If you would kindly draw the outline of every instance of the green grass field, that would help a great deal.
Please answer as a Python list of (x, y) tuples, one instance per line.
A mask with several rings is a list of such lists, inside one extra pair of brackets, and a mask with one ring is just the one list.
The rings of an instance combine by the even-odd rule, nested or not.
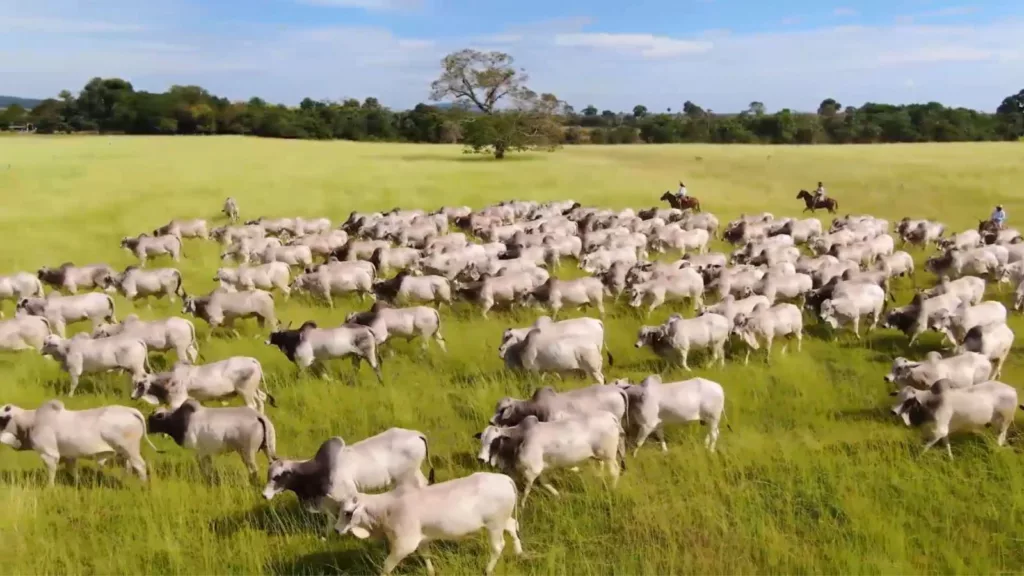
[[(1020, 572), (1024, 566), (1024, 439), (1015, 429), (1008, 448), (998, 449), (991, 434), (954, 438), (952, 463), (940, 449), (920, 456), (921, 436), (888, 416), (889, 391), (882, 379), (894, 355), (921, 356), (940, 344), (934, 334), (910, 351), (902, 335), (882, 330), (859, 344), (846, 337), (827, 343), (814, 326), (802, 352), (743, 367), (733, 353), (725, 369), (694, 370), (725, 387), (727, 420), (716, 456), (704, 452), (701, 426), (668, 428), (669, 454), (650, 444), (629, 465), (617, 491), (606, 490), (593, 468), (555, 473), (561, 500), (536, 491), (520, 516), (525, 555), (516, 559), (507, 546), (499, 573), (620, 574), (649, 573), (829, 573)], [(516, 155), (501, 163), (462, 154), (456, 147), (279, 141), (231, 138), (0, 138), (0, 229), (3, 233), (0, 274), (52, 264), (103, 261), (119, 268), (133, 262), (117, 241), (179, 217), (217, 218), (224, 197), (234, 195), (245, 217), (307, 215), (343, 220), (353, 210), (480, 205), (508, 198), (543, 200), (569, 197), (589, 205), (646, 207), (680, 178), (723, 223), (744, 212), (771, 210), (777, 217), (800, 212), (794, 193), (822, 179), (845, 213), (939, 218), (958, 230), (975, 225), (1002, 201), (1013, 221), (1024, 213), (1024, 146), (989, 144), (841, 147), (646, 146), (569, 148), (554, 154)], [(166, 453), (143, 450), (154, 477), (148, 489), (119, 469), (101, 471), (83, 463), (78, 485), (65, 473), (50, 490), (38, 455), (0, 449), (0, 545), (5, 573), (366, 573), (380, 570), (385, 545), (338, 537), (320, 541), (324, 519), (301, 511), (290, 494), (266, 504), (234, 454), (217, 460), (218, 479), (203, 480), (193, 456), (163, 437), (153, 439)], [(280, 408), (268, 410), (278, 429), (280, 455), (306, 459), (327, 436), (340, 435), (350, 442), (398, 425), (427, 433), (439, 481), (476, 471), (474, 433), (482, 429), (499, 397), (529, 395), (539, 382), (507, 373), (495, 352), (504, 327), (529, 324), (539, 312), (496, 313), (488, 322), (463, 304), (442, 313), (449, 354), (396, 342), (394, 358), (385, 357), (383, 386), (365, 365), (353, 382), (348, 361), (336, 363), (334, 381), (296, 377), (295, 368), (246, 322), (240, 339), (216, 339), (200, 347), (206, 361), (249, 354), (262, 361)], [(32, 352), (0, 355), (0, 401), (31, 407), (67, 392), (67, 378), (54, 363)], [(608, 377), (637, 379), (665, 368), (649, 351), (632, 348), (641, 317), (622, 305), (611, 307), (605, 329), (616, 366), (605, 369)], [(483, 536), (479, 540), (431, 545), (428, 551), (443, 574), (478, 573), (487, 559)], [(181, 266), (189, 293), (210, 291), (219, 261), (215, 244), (188, 240)], [(68, 408), (132, 403), (126, 375), (86, 377)], [(331, 311), (298, 297), (284, 305), (278, 297), (278, 318), (332, 324), (362, 305), (353, 298)], [(1024, 379), (1024, 362), (1015, 350), (1002, 379), (1016, 385)], [(180, 307), (165, 302), (133, 310), (146, 318), (179, 314)], [(398, 568), (401, 573), (423, 573), (423, 563), (413, 556)], [(645, 323), (660, 322), (680, 306), (665, 306)], [(666, 381), (690, 377), (674, 367), (664, 373)], [(900, 281), (899, 304), (909, 300), (909, 282)], [(119, 317), (134, 311), (118, 297)], [(559, 387), (582, 387), (583, 380), (566, 379)], [(1015, 315), (1010, 327), (1024, 334), (1024, 323)], [(1010, 291), (989, 293), (1008, 304)], [(930, 285), (935, 279), (922, 271), (917, 279)]]

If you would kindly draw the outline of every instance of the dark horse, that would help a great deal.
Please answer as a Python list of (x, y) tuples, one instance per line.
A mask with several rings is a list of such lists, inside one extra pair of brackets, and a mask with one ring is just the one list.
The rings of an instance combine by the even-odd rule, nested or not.
[(695, 212), (701, 212), (700, 200), (692, 196), (687, 196), (683, 198), (680, 198), (670, 192), (666, 191), (660, 198), (660, 200), (668, 202), (672, 208), (683, 210), (691, 209)]
[(805, 212), (809, 210), (813, 213), (817, 209), (822, 208), (833, 214), (837, 211), (839, 204), (834, 198), (827, 198), (819, 201), (815, 199), (814, 195), (805, 190), (801, 190), (795, 198), (804, 200), (806, 206), (804, 210)]

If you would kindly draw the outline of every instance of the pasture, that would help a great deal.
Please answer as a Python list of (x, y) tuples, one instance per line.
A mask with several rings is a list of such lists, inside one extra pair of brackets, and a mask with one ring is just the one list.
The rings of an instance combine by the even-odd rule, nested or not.
[[(953, 437), (953, 462), (940, 449), (921, 455), (922, 435), (890, 416), (889, 386), (882, 381), (894, 356), (917, 358), (940, 345), (936, 333), (909, 349), (902, 334), (881, 329), (859, 344), (846, 334), (831, 342), (829, 332), (809, 318), (803, 349), (765, 364), (761, 353), (742, 366), (742, 348), (731, 351), (725, 368), (703, 368), (703, 352), (691, 356), (695, 374), (720, 382), (726, 390), (726, 418), (717, 455), (705, 453), (701, 426), (667, 428), (668, 454), (650, 442), (628, 465), (616, 492), (608, 491), (592, 467), (555, 473), (560, 500), (536, 490), (519, 516), (525, 555), (516, 559), (507, 547), (497, 573), (891, 573), (1020, 571), (1024, 562), (1024, 436), (1012, 428), (1009, 447), (997, 449), (993, 434)], [(121, 237), (151, 230), (174, 217), (205, 217), (217, 222), (224, 197), (235, 196), (245, 219), (266, 216), (324, 216), (341, 223), (351, 211), (486, 204), (505, 199), (574, 199), (586, 205), (645, 208), (680, 179), (723, 224), (744, 211), (797, 216), (804, 206), (793, 197), (821, 180), (846, 213), (869, 213), (895, 221), (904, 215), (942, 220), (956, 231), (975, 226), (1000, 202), (1006, 206), (1011, 225), (1024, 216), (1024, 147), (1018, 144), (776, 147), (650, 146), (568, 148), (554, 154), (515, 155), (502, 162), (462, 154), (456, 147), (279, 141), (233, 138), (0, 138), (1, 274), (62, 263), (106, 262), (120, 270), (135, 259), (117, 246)], [(165, 454), (143, 448), (153, 476), (149, 489), (121, 470), (102, 470), (83, 463), (78, 485), (65, 473), (50, 490), (37, 454), (0, 448), (0, 544), (7, 573), (366, 573), (379, 571), (386, 545), (336, 536), (320, 541), (325, 519), (302, 511), (290, 494), (265, 503), (234, 454), (217, 459), (217, 478), (204, 480), (192, 455), (161, 436), (152, 438)], [(353, 441), (397, 425), (426, 432), (439, 481), (477, 471), (475, 439), (501, 396), (528, 397), (540, 380), (508, 373), (496, 353), (503, 329), (531, 323), (540, 310), (495, 311), (487, 322), (465, 302), (441, 313), (449, 354), (396, 341), (384, 356), (382, 385), (365, 364), (355, 376), (348, 361), (332, 364), (333, 380), (296, 376), (295, 367), (246, 321), (239, 337), (202, 340), (208, 326), (196, 319), (203, 361), (248, 354), (262, 361), (279, 407), (267, 409), (278, 430), (278, 451), (283, 457), (306, 458), (331, 434)], [(605, 332), (615, 366), (604, 365), (609, 380), (663, 371), (665, 382), (691, 376), (633, 347), (639, 325), (659, 323), (676, 310), (692, 316), (690, 308), (669, 303), (646, 320), (622, 302), (609, 306)], [(50, 359), (30, 352), (0, 355), (0, 402), (32, 407), (66, 393), (68, 379)], [(70, 410), (109, 404), (133, 405), (126, 375), (85, 376), (76, 397), (63, 399)], [(216, 243), (187, 240), (181, 268), (189, 294), (207, 293), (220, 263)], [(480, 572), (487, 554), (483, 536), (468, 542), (434, 544), (427, 550), (443, 575)], [(351, 297), (332, 310), (303, 297), (275, 297), (281, 321), (339, 324), (348, 312), (369, 306)], [(162, 302), (133, 309), (145, 319), (179, 315), (181, 306)], [(1024, 364), (1016, 347), (1000, 379), (1024, 386)], [(929, 286), (936, 280), (920, 268), (929, 251), (910, 249), (918, 263), (917, 283)], [(399, 566), (399, 573), (423, 573), (423, 562), (414, 556)], [(897, 304), (910, 299), (910, 281), (897, 279)], [(547, 381), (561, 389), (586, 385), (583, 380)], [(987, 294), (1010, 306), (1012, 289)], [(132, 305), (117, 297), (118, 317), (132, 313)], [(1024, 322), (1015, 314), (1009, 326), (1022, 335)], [(579, 274), (571, 263), (561, 274)]]

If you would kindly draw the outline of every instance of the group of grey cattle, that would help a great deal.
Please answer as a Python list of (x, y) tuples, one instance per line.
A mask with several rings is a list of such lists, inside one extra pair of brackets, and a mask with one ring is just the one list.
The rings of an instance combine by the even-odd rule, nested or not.
[[(616, 484), (625, 461), (626, 439), (638, 450), (652, 434), (666, 451), (662, 424), (699, 421), (709, 426), (704, 445), (714, 452), (726, 401), (722, 385), (702, 377), (670, 383), (653, 374), (636, 385), (623, 380), (604, 383), (605, 325), (598, 318), (555, 319), (564, 308), (592, 307), (603, 317), (605, 300), (626, 297), (630, 306), (649, 312), (670, 301), (688, 301), (696, 314), (688, 319), (676, 313), (661, 325), (641, 327), (635, 344), (689, 370), (690, 352), (704, 349), (713, 363), (725, 364), (727, 346), (743, 348), (744, 362), (763, 345), (767, 359), (776, 337), (802, 344), (805, 311), (836, 330), (849, 327), (859, 340), (862, 320), (903, 331), (912, 341), (929, 329), (943, 333), (953, 348), (946, 355), (933, 351), (917, 362), (897, 357), (888, 376), (899, 403), (892, 410), (910, 426), (930, 422), (934, 429), (926, 449), (958, 429), (997, 425), (1001, 446), (1017, 407), (1017, 390), (997, 379), (1014, 339), (1003, 304), (983, 300), (987, 282), (1015, 284), (1017, 308), (1024, 302), (1024, 246), (1016, 230), (970, 231), (948, 236), (942, 223), (906, 218), (895, 224), (868, 215), (837, 217), (826, 231), (817, 219), (774, 218), (772, 214), (744, 215), (722, 227), (715, 215), (660, 208), (614, 211), (565, 202), (506, 201), (476, 210), (465, 207), (352, 214), (338, 228), (325, 218), (262, 218), (240, 225), (237, 202), (229, 198), (223, 209), (232, 224), (211, 229), (205, 220), (175, 220), (151, 233), (120, 241), (140, 262), (119, 273), (106, 265), (66, 265), (0, 277), (0, 298), (17, 300), (15, 317), (0, 322), (0, 350), (35, 349), (59, 361), (69, 376), (73, 395), (82, 374), (121, 370), (132, 374), (132, 398), (163, 406), (147, 417), (135, 409), (117, 405), (73, 412), (54, 399), (33, 410), (7, 405), (0, 412), (0, 443), (41, 454), (52, 484), (61, 461), (73, 467), (76, 459), (123, 460), (145, 480), (147, 474), (139, 445), (148, 433), (166, 433), (179, 445), (197, 451), (204, 471), (216, 453), (236, 451), (254, 476), (258, 451), (270, 461), (264, 497), (291, 490), (308, 509), (337, 515), (336, 530), (363, 538), (382, 535), (390, 542), (385, 574), (427, 540), (461, 537), (486, 528), (492, 548), (486, 571), (494, 568), (508, 532), (519, 554), (516, 477), (522, 480), (524, 502), (535, 483), (557, 496), (543, 472), (596, 459)], [(542, 306), (551, 311), (528, 326), (505, 329), (497, 352), (509, 369), (530, 373), (583, 373), (598, 384), (562, 392), (545, 385), (526, 400), (503, 398), (481, 434), (479, 460), (500, 470), (435, 484), (420, 471), (429, 454), (426, 435), (396, 427), (351, 445), (330, 437), (308, 461), (277, 458), (276, 431), (263, 406), (274, 402), (257, 359), (239, 356), (200, 365), (195, 325), (183, 316), (146, 322), (133, 315), (116, 322), (112, 291), (132, 300), (182, 297), (183, 313), (202, 319), (213, 329), (234, 330), (234, 321), (251, 318), (272, 329), (268, 339), (302, 370), (344, 356), (369, 364), (382, 379), (378, 349), (392, 337), (445, 343), (437, 307), (466, 300), (487, 315), (494, 307)], [(335, 295), (354, 293), (374, 301), (370, 310), (350, 314), (341, 326), (321, 327), (312, 322), (279, 330), (272, 291), (286, 298), (298, 290), (332, 304)], [(149, 258), (181, 259), (185, 237), (219, 241), (223, 259), (239, 263), (216, 271), (217, 290), (202, 297), (187, 296), (176, 268), (146, 268)], [(941, 279), (935, 286), (917, 291), (910, 304), (888, 310), (891, 281), (900, 276), (915, 282), (913, 258), (896, 244), (940, 249), (926, 264)], [(151, 373), (147, 354), (174, 350), (178, 360), (168, 372)], [(561, 280), (552, 273), (573, 259), (586, 276)], [(206, 407), (200, 402), (241, 396), (245, 407)], [(94, 331), (66, 338), (66, 325), (91, 320)], [(736, 247), (732, 254), (709, 252), (711, 238), (721, 238)], [(678, 260), (651, 259), (668, 251), (682, 251)]]

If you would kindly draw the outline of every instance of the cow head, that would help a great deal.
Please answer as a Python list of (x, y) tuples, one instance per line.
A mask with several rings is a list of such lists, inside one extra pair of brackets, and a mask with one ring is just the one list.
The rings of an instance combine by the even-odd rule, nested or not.
[(303, 334), (309, 330), (317, 328), (317, 323), (310, 321), (306, 321), (301, 325), (299, 329), (289, 329), (286, 325), (285, 329), (272, 332), (265, 344), (271, 346), (277, 347), (290, 360), (294, 362), (297, 349), (302, 339)]
[(480, 441), (480, 450), (476, 459), (483, 464), (495, 465), (494, 460), (497, 454), (492, 454), (492, 447), (497, 447), (497, 443), (502, 434), (502, 429), (494, 425), (490, 425), (485, 428), (483, 432), (475, 434), (474, 438)]
[(144, 374), (133, 378), (131, 398), (134, 400), (141, 400), (152, 405), (171, 404), (171, 389), (174, 385), (173, 372), (164, 372), (157, 374)]
[(839, 325), (834, 304), (831, 299), (826, 299), (821, 303), (820, 312), (820, 316), (823, 321), (833, 329), (838, 329)]
[(890, 373), (884, 377), (884, 381), (888, 383), (897, 383), (905, 381), (909, 377), (912, 370), (921, 364), (918, 362), (914, 362), (902, 357), (898, 357), (893, 361)]
[(750, 323), (751, 318), (741, 313), (736, 315), (731, 333), (741, 339), (751, 348), (755, 350), (759, 350), (759, 344), (753, 327)]
[(357, 538), (362, 539), (367, 539), (373, 534), (375, 521), (366, 508), (359, 495), (357, 495), (343, 502), (341, 505), (335, 529), (338, 534), (345, 535), (350, 533)]
[(934, 416), (931, 410), (928, 409), (927, 400), (922, 401), (922, 396), (927, 394), (920, 391), (910, 386), (904, 386), (900, 390), (889, 393), (891, 397), (895, 397), (897, 401), (895, 405), (891, 408), (891, 412), (900, 417), (907, 426), (919, 426), (932, 420)]
[(321, 505), (326, 503), (324, 499), (331, 488), (331, 478), (338, 456), (345, 447), (345, 441), (339, 437), (332, 437), (323, 442), (312, 459), (303, 461), (289, 460), (275, 460), (270, 463), (267, 476), (267, 482), (262, 493), (265, 499), (270, 500), (280, 493), (286, 491), (294, 492), (307, 511), (314, 513), (320, 512)]
[(641, 348), (645, 346), (653, 346), (664, 337), (664, 326), (642, 326), (638, 332), (638, 338), (634, 345), (637, 348)]
[(0, 408), (0, 443), (19, 451), (30, 450), (32, 447), (30, 434), (34, 411), (27, 411), (15, 405), (9, 404)]
[(149, 434), (165, 434), (173, 439), (179, 446), (183, 445), (192, 416), (203, 407), (195, 399), (189, 398), (173, 411), (162, 408), (158, 409), (147, 418), (147, 426)]
[(60, 357), (66, 354), (69, 341), (57, 335), (51, 334), (44, 338), (40, 353), (45, 356)]

